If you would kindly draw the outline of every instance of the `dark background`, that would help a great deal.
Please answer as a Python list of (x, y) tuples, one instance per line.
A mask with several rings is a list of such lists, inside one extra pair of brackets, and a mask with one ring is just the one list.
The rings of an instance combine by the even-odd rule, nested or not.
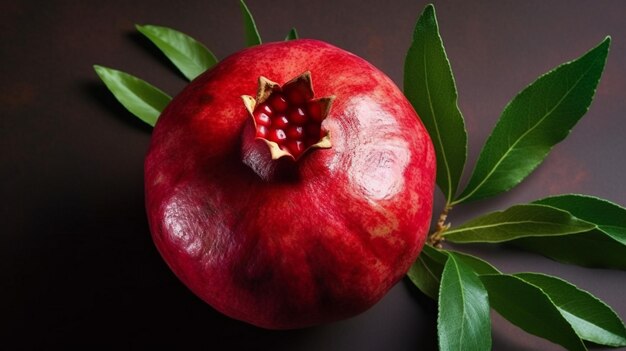
[[(0, 5), (0, 322), (1, 349), (39, 349), (105, 346), (116, 349), (198, 345), (204, 349), (349, 350), (434, 350), (436, 346), (436, 307), (406, 282), (399, 283), (382, 301), (366, 313), (346, 321), (297, 331), (266, 331), (223, 317), (193, 295), (169, 272), (151, 242), (143, 205), (143, 161), (151, 130), (124, 110), (105, 89), (92, 70), (92, 63), (114, 67), (144, 78), (174, 96), (186, 83), (147, 40), (134, 33), (133, 24), (161, 24), (181, 30), (204, 42), (220, 59), (243, 47), (243, 33), (237, 1), (169, 1), (144, 1), (3, 1)], [(442, 34), (455, 75), (469, 135), (469, 165), (473, 165), (483, 143), (506, 103), (521, 89), (552, 67), (581, 55), (609, 34), (614, 37), (606, 69), (591, 109), (566, 141), (556, 147), (540, 168), (521, 185), (503, 197), (457, 207), (450, 218), (457, 224), (475, 215), (552, 194), (576, 192), (600, 196), (626, 206), (626, 187), (624, 183), (626, 140), (626, 1), (448, 1), (435, 3)], [(281, 40), (294, 25), (302, 36), (324, 40), (363, 56), (401, 85), (403, 62), (415, 21), (426, 3), (419, 1), (248, 1), (265, 41)], [(559, 275), (598, 295), (626, 319), (626, 272), (568, 266), (511, 249), (469, 247), (507, 272), (536, 271)], [(494, 314), (494, 350), (557, 350), (561, 348), (526, 334)]]

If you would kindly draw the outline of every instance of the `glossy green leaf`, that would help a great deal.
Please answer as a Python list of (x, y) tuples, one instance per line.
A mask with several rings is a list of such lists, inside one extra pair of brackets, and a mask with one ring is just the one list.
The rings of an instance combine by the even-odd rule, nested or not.
[(294, 40), (298, 39), (299, 37), (296, 29), (295, 27), (291, 29), (289, 33), (285, 39), (285, 41)]
[(581, 338), (599, 344), (613, 346), (626, 346), (626, 329), (623, 323), (614, 311), (606, 304), (591, 294), (559, 278), (537, 273), (520, 273), (513, 275), (539, 288), (546, 293), (557, 307), (562, 315), (566, 319)]
[(597, 225), (599, 230), (623, 245), (626, 245), (626, 208), (620, 206), (609, 201), (590, 196), (573, 194), (569, 194), (545, 198), (534, 202), (537, 203), (547, 205), (564, 210), (576, 217), (580, 219)]
[(425, 245), (421, 253), (415, 263), (412, 265), (407, 274), (409, 278), (416, 287), (426, 295), (435, 300), (439, 299), (438, 298), (441, 276), (447, 256), (439, 252), (435, 249), (428, 245)]
[(558, 237), (547, 237), (525, 238), (514, 241), (513, 244), (528, 250), (533, 251), (562, 262), (591, 267), (604, 267), (626, 269), (626, 209), (608, 201), (590, 196), (569, 194), (550, 197), (536, 201), (536, 203), (547, 205), (564, 210), (578, 218), (598, 225), (597, 229), (587, 232)]
[(97, 65), (93, 66), (98, 75), (115, 97), (126, 109), (149, 125), (154, 126), (160, 114), (172, 98), (152, 85), (136, 77), (118, 70), (113, 69)]
[(187, 79), (192, 80), (199, 75), (217, 63), (218, 61), (214, 54), (198, 41), (185, 34), (170, 28), (152, 25), (136, 25), (137, 30), (153, 42), (165, 55), (183, 74)]
[(447, 240), (458, 243), (467, 242), (488, 242), (492, 243), (508, 241), (523, 237), (544, 236), (557, 236), (588, 231), (596, 227), (592, 224), (578, 219), (566, 212), (549, 206), (536, 204), (514, 205), (503, 211), (493, 212), (474, 219), (458, 227), (446, 231), (443, 235)]
[(467, 136), (463, 118), (457, 103), (457, 92), (454, 79), (438, 28), (434, 7), (427, 5), (417, 22), (413, 36), (413, 40), (406, 57), (404, 69), (404, 91), (406, 96), (412, 104), (429, 132), (434, 144), (437, 157), (437, 183), (449, 203), (455, 195), (466, 159), (467, 149)]
[(491, 307), (507, 320), (529, 333), (549, 340), (573, 351), (586, 350), (585, 346), (571, 325), (563, 316), (550, 298), (539, 288), (517, 277), (510, 275), (499, 275), (481, 275), (480, 278), (488, 292), (489, 300)]
[(260, 36), (256, 25), (252, 15), (250, 11), (244, 1), (240, 0), (240, 7), (244, 20), (244, 28), (246, 41), (246, 45), (250, 46), (261, 45), (262, 41)]
[(626, 246), (599, 230), (595, 229), (590, 231), (562, 236), (548, 237), (530, 237), (518, 239), (511, 243), (515, 245), (529, 251), (535, 252), (564, 263), (572, 264), (589, 267), (601, 267), (622, 269), (626, 270)]
[(488, 197), (506, 191), (518, 184), (542, 162), (554, 145), (563, 140), (578, 121), (587, 111), (591, 103), (606, 61), (611, 38), (607, 38), (596, 47), (578, 59), (562, 65), (542, 76), (517, 95), (506, 107), (481, 152), (467, 187), (453, 204)]
[(459, 258), (453, 253), (448, 253), (448, 259), (444, 268), (441, 280), (439, 295), (438, 333), (439, 349), (443, 351), (452, 350), (491, 350), (491, 327), (489, 303), (486, 290), (477, 275)]

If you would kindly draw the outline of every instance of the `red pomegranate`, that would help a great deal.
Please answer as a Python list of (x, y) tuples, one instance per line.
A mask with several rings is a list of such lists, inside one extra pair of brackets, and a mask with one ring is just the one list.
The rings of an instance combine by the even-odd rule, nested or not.
[(154, 242), (171, 269), (194, 293), (223, 314), (261, 327), (273, 329), (299, 328), (354, 316), (370, 307), (401, 279), (422, 249), (430, 222), (435, 172), (435, 157), (430, 138), (410, 103), (388, 77), (360, 57), (314, 39), (262, 44), (233, 54), (191, 82), (164, 110), (155, 127), (145, 166), (147, 212)]

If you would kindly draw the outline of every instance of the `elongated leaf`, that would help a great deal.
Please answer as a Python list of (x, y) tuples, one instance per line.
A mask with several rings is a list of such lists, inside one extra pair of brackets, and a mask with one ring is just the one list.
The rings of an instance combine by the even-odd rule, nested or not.
[(562, 262), (591, 267), (604, 267), (626, 269), (626, 209), (608, 201), (594, 197), (582, 195), (569, 194), (545, 198), (535, 202), (564, 210), (580, 219), (596, 224), (598, 228), (588, 232), (558, 237), (545, 237), (525, 238), (514, 241), (513, 244), (528, 250), (533, 251)]
[(564, 263), (574, 264), (589, 267), (604, 267), (622, 269), (626, 270), (626, 246), (600, 230), (595, 229), (587, 232), (553, 237), (530, 237), (518, 239), (511, 243), (526, 250), (535, 252)]
[(438, 299), (439, 288), (444, 265), (447, 259), (446, 255), (441, 253), (435, 249), (428, 245), (425, 245), (420, 255), (414, 264), (412, 265), (407, 274), (414, 285), (426, 295), (435, 300)]
[(520, 273), (513, 275), (539, 288), (548, 295), (563, 316), (571, 325), (578, 335), (583, 339), (599, 344), (613, 346), (626, 346), (626, 329), (623, 323), (614, 311), (606, 304), (589, 293), (559, 278), (537, 273)]
[(299, 37), (296, 29), (295, 27), (291, 29), (289, 33), (285, 39), (285, 41), (294, 40), (298, 39)]
[(444, 232), (444, 237), (451, 242), (502, 242), (524, 237), (543, 236), (557, 236), (588, 231), (596, 227), (592, 224), (578, 219), (566, 212), (549, 206), (536, 204), (514, 205), (506, 210), (493, 212), (472, 220), (458, 227)]
[(153, 42), (165, 55), (183, 74), (187, 79), (192, 80), (218, 62), (214, 54), (198, 41), (185, 34), (170, 28), (152, 25), (136, 25), (137, 30)]
[(583, 195), (570, 194), (545, 198), (537, 201), (535, 203), (547, 205), (564, 210), (576, 217), (580, 219), (597, 225), (599, 230), (623, 245), (626, 245), (626, 209), (611, 202), (595, 197)]
[(442, 276), (439, 295), (438, 333), (439, 341), (439, 349), (443, 351), (452, 350), (491, 350), (491, 326), (489, 304), (486, 290), (477, 275), (460, 259), (453, 253), (448, 253), (448, 258)]
[(587, 111), (592, 101), (598, 83), (605, 64), (610, 42), (608, 37), (596, 47), (578, 59), (562, 65), (542, 76), (517, 95), (506, 107), (481, 152), (467, 187), (453, 204), (495, 195), (511, 188), (518, 184), (540, 164), (554, 145), (563, 140), (578, 121)]
[(503, 317), (527, 332), (549, 340), (562, 346), (569, 350), (586, 350), (585, 346), (570, 324), (562, 315), (551, 299), (539, 288), (517, 277), (510, 275), (481, 275), (480, 278), (488, 292), (490, 305)]
[(250, 11), (244, 1), (240, 0), (240, 7), (244, 20), (244, 26), (246, 42), (246, 46), (250, 46), (261, 45), (262, 41), (260, 36), (256, 25), (252, 15)]
[(405, 94), (414, 107), (429, 132), (434, 144), (437, 157), (437, 183), (449, 203), (455, 195), (466, 159), (467, 147), (467, 136), (463, 118), (457, 103), (457, 92), (451, 68), (439, 32), (434, 7), (427, 5), (417, 22), (413, 37), (413, 41), (408, 51), (404, 68), (404, 90)]
[(407, 275), (413, 284), (426, 295), (434, 300), (437, 300), (442, 270), (443, 266), (437, 262), (433, 262), (432, 259), (427, 256), (422, 254), (418, 258), (413, 264), (407, 273)]
[(118, 70), (113, 69), (97, 65), (93, 65), (97, 74), (120, 103), (129, 111), (149, 125), (154, 126), (160, 114), (172, 98), (152, 85), (136, 77)]

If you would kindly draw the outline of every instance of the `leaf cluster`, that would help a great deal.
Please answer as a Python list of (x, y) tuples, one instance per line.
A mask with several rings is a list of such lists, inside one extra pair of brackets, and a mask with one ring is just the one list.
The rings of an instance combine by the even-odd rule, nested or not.
[(516, 186), (541, 164), (554, 146), (565, 139), (575, 125), (589, 109), (605, 65), (610, 44), (609, 36), (580, 57), (554, 68), (523, 89), (506, 106), (482, 149), (468, 182), (463, 189), (459, 187), (467, 156), (467, 135), (462, 114), (458, 106), (455, 82), (439, 31), (434, 6), (428, 5), (418, 19), (405, 63), (404, 80), (405, 94), (421, 117), (433, 140), (438, 162), (437, 184), (447, 201), (440, 220), (418, 259), (408, 273), (410, 280), (426, 295), (438, 301), (438, 335), (440, 350), (487, 350), (491, 348), (490, 309), (494, 309), (507, 320), (528, 332), (560, 345), (569, 350), (586, 350), (588, 342), (617, 347), (626, 345), (626, 330), (621, 319), (609, 306), (591, 294), (562, 279), (539, 273), (504, 274), (481, 259), (460, 252), (443, 249), (444, 243), (506, 243), (547, 256), (558, 261), (589, 267), (626, 269), (626, 209), (606, 200), (579, 194), (566, 194), (549, 197), (480, 216), (454, 228), (445, 222), (448, 212), (456, 205), (502, 194)]
[[(125, 72), (100, 65), (94, 65), (94, 69), (100, 78), (118, 101), (131, 113), (149, 125), (154, 126), (160, 114), (172, 98), (158, 88), (144, 80)], [(136, 29), (154, 44), (190, 82), (202, 73), (214, 66), (218, 61), (215, 55), (199, 41), (184, 33), (168, 27), (153, 25), (135, 25)], [(260, 45), (262, 41), (253, 17), (244, 1), (240, 0), (240, 7), (244, 22), (245, 41), (248, 46)], [(291, 40), (298, 39), (298, 34), (295, 28), (292, 28), (284, 40)]]

